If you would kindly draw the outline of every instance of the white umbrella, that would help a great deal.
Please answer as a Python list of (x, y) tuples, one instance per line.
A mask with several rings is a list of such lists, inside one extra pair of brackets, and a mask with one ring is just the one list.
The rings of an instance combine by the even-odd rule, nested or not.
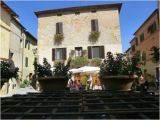
[(81, 70), (83, 72), (96, 72), (100, 71), (100, 68), (98, 67), (89, 66), (85, 66), (80, 68), (77, 70)]
[(75, 69), (76, 68), (68, 70), (73, 73), (81, 73), (82, 71), (83, 70)]

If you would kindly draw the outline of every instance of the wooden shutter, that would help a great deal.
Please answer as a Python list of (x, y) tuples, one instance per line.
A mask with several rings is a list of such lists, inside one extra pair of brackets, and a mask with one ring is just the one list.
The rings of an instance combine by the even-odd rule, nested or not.
[(59, 23), (56, 23), (56, 34), (59, 34)]
[(104, 46), (100, 46), (100, 58), (102, 58), (103, 59), (105, 55)]
[(95, 31), (98, 32), (99, 30), (98, 24), (98, 20), (96, 18), (95, 23)]
[(95, 31), (95, 20), (91, 20), (91, 31)]
[(28, 57), (25, 57), (25, 67), (28, 67)]
[(55, 59), (55, 49), (53, 47), (52, 52), (52, 61), (56, 60)]
[(59, 24), (59, 33), (63, 34), (63, 23), (61, 21)]
[(66, 56), (67, 58), (66, 53), (67, 52), (66, 48), (63, 48), (63, 60), (66, 60)]
[(92, 59), (92, 51), (91, 46), (88, 46), (88, 59)]

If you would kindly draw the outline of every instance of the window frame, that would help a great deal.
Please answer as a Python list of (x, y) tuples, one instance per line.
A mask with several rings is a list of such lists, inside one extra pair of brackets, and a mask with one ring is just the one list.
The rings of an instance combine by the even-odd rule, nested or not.
[[(81, 47), (75, 47), (75, 57), (82, 57), (83, 55), (83, 48)], [(81, 52), (79, 56), (79, 52), (77, 56), (76, 54), (76, 50), (77, 50), (80, 49), (80, 53)]]

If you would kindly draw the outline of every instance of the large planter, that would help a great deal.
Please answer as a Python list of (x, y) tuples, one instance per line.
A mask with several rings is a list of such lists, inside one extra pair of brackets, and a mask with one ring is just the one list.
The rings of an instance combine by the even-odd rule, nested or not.
[(38, 80), (40, 87), (40, 91), (44, 92), (45, 91), (54, 91), (61, 90), (65, 90), (66, 87), (68, 82), (68, 78), (66, 77), (41, 77), (36, 79)]
[(1, 89), (2, 87), (4, 84), (4, 83), (9, 81), (9, 78), (1, 78)]
[(135, 78), (130, 76), (124, 75), (120, 75), (122, 76), (106, 76), (102, 78), (101, 77), (101, 82), (105, 87), (106, 90), (121, 91), (127, 91), (131, 90), (132, 85)]

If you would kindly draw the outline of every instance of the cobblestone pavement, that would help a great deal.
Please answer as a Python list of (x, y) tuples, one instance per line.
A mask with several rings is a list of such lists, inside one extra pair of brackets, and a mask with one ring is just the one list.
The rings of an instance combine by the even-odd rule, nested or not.
[(5, 95), (1, 96), (0, 97), (7, 97), (12, 96), (16, 94), (22, 94), (20, 95), (27, 94), (29, 92), (38, 93), (36, 92), (39, 92), (34, 89), (32, 89), (34, 88), (30, 86), (25, 88), (20, 88), (16, 89), (9, 93)]

